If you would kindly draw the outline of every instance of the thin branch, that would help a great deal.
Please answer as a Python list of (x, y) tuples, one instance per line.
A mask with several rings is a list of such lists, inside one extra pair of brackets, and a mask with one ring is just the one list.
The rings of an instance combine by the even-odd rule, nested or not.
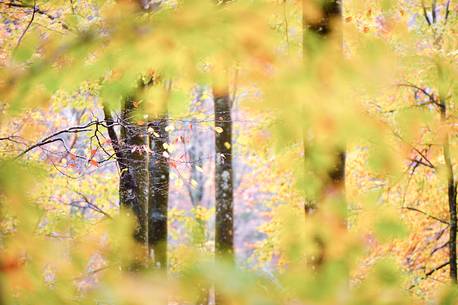
[(424, 16), (429, 26), (433, 25), (432, 24), (428, 16), (425, 5), (423, 0), (422, 1), (422, 7)]
[[(436, 267), (425, 273), (423, 277), (420, 278), (420, 280), (424, 280), (426, 279), (436, 272), (449, 265), (449, 262), (444, 262), (444, 263)], [(413, 284), (409, 287), (409, 291), (410, 290), (416, 287), (419, 284)]]
[(407, 206), (406, 207), (402, 207), (402, 209), (406, 209), (411, 211), (415, 211), (420, 213), (428, 217), (429, 218), (433, 219), (447, 225), (450, 223), (444, 220), (429, 214), (428, 213), (413, 207)]
[(446, 6), (444, 21), (444, 25), (448, 24), (447, 23), (450, 11), (450, 4), (451, 0), (448, 0)]
[(69, 26), (60, 20), (55, 16), (54, 16), (47, 12), (42, 10), (34, 5), (29, 5), (24, 3), (12, 2), (4, 3), (6, 2), (0, 2), (0, 4), (7, 5), (5, 6), (12, 7), (26, 9), (30, 8), (34, 9), (34, 12), (38, 14), (42, 15), (53, 21), (55, 21), (60, 24), (62, 28), (66, 30), (70, 30)]
[(443, 268), (449, 265), (449, 262), (444, 262), (444, 263), (436, 267), (429, 271), (430, 272), (425, 273), (425, 277), (429, 277), (430, 276), (437, 271), (438, 271)]
[(36, 0), (34, 0), (33, 9), (32, 15), (31, 18), (26, 27), (20, 36), (15, 47), (13, 52), (16, 51), (20, 44), (22, 40), (26, 33), (29, 29), (34, 20), (36, 12), (37, 12), (36, 4)]
[(105, 120), (107, 124), (106, 129), (107, 127), (108, 134), (112, 144), (113, 148), (114, 151), (118, 160), (123, 160), (122, 152), (121, 149), (118, 137), (114, 128), (114, 121), (110, 111), (107, 106), (108, 105), (103, 104), (103, 109)]
[(102, 214), (108, 218), (112, 219), (112, 216), (106, 212), (104, 211), (99, 207), (91, 202), (88, 197), (84, 194), (77, 191), (73, 191), (81, 197), (88, 206), (90, 208)]

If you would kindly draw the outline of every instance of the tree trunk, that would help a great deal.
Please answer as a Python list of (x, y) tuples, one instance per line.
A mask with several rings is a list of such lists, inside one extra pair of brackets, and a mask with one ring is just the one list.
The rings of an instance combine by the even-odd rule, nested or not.
[(121, 109), (121, 134), (119, 139), (114, 127), (114, 121), (108, 108), (104, 105), (104, 114), (109, 136), (116, 156), (120, 171), (119, 194), (120, 207), (129, 213), (133, 213), (136, 219), (136, 227), (134, 233), (134, 237), (142, 247), (142, 252), (135, 258), (137, 266), (133, 266), (133, 269), (141, 268), (142, 264), (146, 264), (148, 256), (147, 254), (148, 226), (147, 212), (148, 188), (148, 175), (147, 166), (148, 154), (146, 150), (146, 128), (136, 123), (135, 116), (134, 97), (129, 97), (124, 100)]
[(150, 184), (149, 189), (149, 207), (148, 211), (149, 219), (149, 246), (154, 255), (154, 263), (156, 267), (163, 270), (167, 270), (167, 245), (168, 203), (169, 181), (169, 164), (168, 162), (166, 144), (168, 144), (168, 133), (166, 129), (168, 121), (165, 116), (149, 123), (150, 140), (149, 143), (152, 154), (149, 165)]
[(233, 180), (232, 157), (232, 129), (231, 104), (228, 90), (221, 92), (214, 90), (215, 136), (215, 207), (216, 211), (215, 230), (215, 252), (218, 257), (223, 257), (228, 260), (233, 261), (234, 257), (233, 240)]
[[(449, 134), (447, 131), (444, 136), (443, 145), (443, 154), (445, 162), (447, 175), (448, 194), (449, 214), (450, 227), (449, 230), (449, 256), (450, 276), (451, 280), (455, 285), (457, 282), (457, 247), (456, 243), (457, 237), (457, 209), (456, 205), (457, 191), (457, 186), (455, 181), (454, 176), (453, 166), (450, 154)], [(445, 100), (441, 99), (440, 103), (441, 115), (441, 120), (443, 124), (447, 124), (447, 109)]]
[[(218, 260), (224, 259), (232, 264), (234, 260), (233, 223), (233, 179), (232, 156), (232, 128), (231, 103), (227, 86), (223, 91), (213, 89), (215, 124), (215, 222), (215, 254)], [(215, 305), (223, 304), (222, 296), (215, 291)]]
[[(314, 56), (315, 52), (319, 52), (320, 50), (319, 46), (327, 42), (331, 33), (333, 33), (332, 22), (334, 20), (341, 17), (341, 0), (326, 0), (322, 1), (318, 8), (321, 10), (321, 18), (318, 20), (308, 20), (305, 10), (306, 10), (305, 0), (304, 0), (303, 11), (303, 56)], [(345, 179), (345, 164), (346, 156), (345, 151), (338, 148), (336, 148), (333, 154), (333, 163), (327, 174), (323, 189), (323, 193), (327, 193), (331, 192), (343, 198)], [(304, 161), (305, 162), (307, 146), (306, 130), (303, 130), (303, 137)], [(314, 203), (305, 203), (305, 211), (307, 215), (310, 210), (314, 208)], [(339, 35), (340, 45), (342, 42), (342, 34)], [(314, 37), (311, 39), (307, 35), (311, 33)]]
[(146, 150), (147, 140), (146, 126), (135, 123), (136, 117), (134, 103), (134, 98), (127, 98), (124, 103), (122, 113), (121, 141), (123, 144), (123, 151), (124, 157), (121, 161), (124, 163), (120, 179), (120, 201), (121, 207), (126, 208), (133, 211), (138, 221), (138, 225), (135, 234), (135, 238), (141, 243), (146, 245), (148, 234), (147, 230), (148, 226), (147, 212), (148, 188), (148, 173), (147, 168), (148, 154)]

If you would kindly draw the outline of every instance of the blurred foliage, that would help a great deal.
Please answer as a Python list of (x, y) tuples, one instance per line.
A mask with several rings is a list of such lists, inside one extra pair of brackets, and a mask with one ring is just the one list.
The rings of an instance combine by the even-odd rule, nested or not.
[[(302, 1), (284, 0), (233, 1), (222, 7), (209, 0), (164, 1), (152, 11), (140, 10), (137, 1), (122, 0), (38, 1), (0, 1), (0, 104), (1, 157), (0, 168), (0, 304), (125, 304), (196, 303), (201, 287), (214, 285), (231, 304), (457, 304), (458, 291), (449, 281), (446, 265), (438, 269), (447, 260), (448, 222), (447, 188), (442, 147), (443, 135), (449, 133), (452, 159), (457, 160), (456, 110), (458, 64), (457, 3), (451, 3), (445, 20), (447, 1), (437, 1), (437, 22), (429, 26), (419, 0), (344, 1), (342, 22), (334, 26), (343, 31), (343, 45), (333, 36), (325, 44), (309, 38), (314, 54), (302, 54)], [(119, 213), (117, 201), (118, 173), (108, 166), (112, 160), (104, 159), (102, 150), (112, 151), (110, 141), (89, 136), (107, 131), (97, 124), (88, 125), (87, 135), (65, 137), (65, 143), (80, 143), (57, 151), (60, 141), (20, 154), (53, 132), (98, 121), (103, 103), (119, 111), (121, 98), (132, 93), (139, 79), (157, 75), (171, 85), (147, 88), (137, 102), (145, 104), (144, 118), (154, 117), (167, 105), (171, 116), (170, 130), (182, 128), (191, 117), (188, 109), (194, 87), (231, 83), (241, 119), (252, 118), (255, 126), (241, 127), (233, 148), (240, 154), (250, 154), (248, 162), (256, 171), (244, 173), (243, 189), (255, 188), (256, 192), (272, 194), (262, 202), (264, 223), (256, 229), (265, 238), (253, 241), (252, 255), (236, 267), (213, 261), (213, 232), (200, 231), (199, 222), (211, 223), (214, 213), (213, 207), (174, 208), (170, 210), (170, 264), (167, 276), (149, 267), (140, 272), (128, 271), (139, 248), (131, 238), (133, 219)], [(336, 147), (347, 150), (346, 198), (348, 219), (342, 222), (342, 201), (322, 197), (323, 178), (333, 164), (332, 154)], [(186, 183), (173, 162), (172, 179), (177, 190), (192, 187), (197, 182)], [(320, 201), (314, 213), (304, 218), (304, 196)], [(449, 115), (444, 123), (434, 102), (439, 98), (445, 99)], [(192, 115), (203, 127), (212, 128), (212, 117), (204, 113)], [(307, 139), (308, 148), (304, 166), (303, 138)], [(433, 17), (428, 3), (428, 19)]]

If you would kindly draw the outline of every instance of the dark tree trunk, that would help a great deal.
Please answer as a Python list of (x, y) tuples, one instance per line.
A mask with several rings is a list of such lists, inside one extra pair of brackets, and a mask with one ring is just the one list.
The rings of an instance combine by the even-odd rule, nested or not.
[(133, 98), (127, 98), (124, 102), (122, 111), (121, 124), (121, 139), (123, 155), (120, 180), (120, 204), (122, 208), (126, 208), (133, 211), (137, 219), (138, 223), (135, 233), (136, 240), (146, 245), (148, 234), (147, 204), (148, 200), (148, 171), (147, 166), (148, 154), (146, 150), (147, 140), (147, 134), (145, 125), (139, 125), (135, 122), (136, 118), (134, 103)]
[[(303, 30), (303, 59), (316, 57), (330, 41), (330, 37), (334, 32), (333, 24), (337, 19), (341, 18), (341, 0), (324, 0), (317, 4), (320, 14), (320, 19), (309, 19), (307, 15), (305, 2), (303, 2), (303, 18), (302, 22)], [(320, 194), (313, 199), (306, 198), (304, 209), (306, 217), (312, 210), (316, 208), (316, 201), (320, 198), (324, 198), (331, 196), (340, 201), (344, 201), (345, 195), (345, 162), (346, 156), (345, 151), (340, 148), (336, 147), (332, 153), (332, 162), (331, 166), (325, 174)], [(322, 265), (326, 259), (326, 245), (320, 236), (315, 236), (314, 241), (319, 249), (318, 254), (311, 259), (311, 264), (316, 268)], [(307, 130), (303, 129), (304, 166), (307, 167)], [(343, 43), (341, 32), (338, 32), (339, 44)], [(343, 225), (346, 221), (346, 217), (342, 217)], [(346, 214), (346, 206), (341, 209)], [(319, 173), (320, 177), (323, 174)]]
[[(215, 86), (213, 89), (214, 111), (215, 121), (215, 255), (218, 261), (224, 260), (232, 264), (234, 263), (234, 236), (233, 193), (233, 178), (232, 155), (232, 116), (231, 112), (232, 104), (229, 93), (228, 85), (227, 81), (219, 84), (223, 87)], [(227, 303), (224, 297), (215, 286), (215, 291), (214, 295), (215, 301), (215, 305), (222, 305)], [(224, 5), (231, 0), (222, 0), (219, 4)]]
[[(303, 12), (303, 56), (314, 56), (316, 52), (320, 52), (320, 46), (326, 44), (330, 35), (333, 33), (332, 22), (341, 17), (341, 0), (323, 0), (319, 6), (321, 13), (321, 18), (317, 20), (308, 20), (306, 16), (306, 12)], [(345, 165), (346, 155), (344, 150), (337, 148), (336, 149), (333, 155), (333, 163), (327, 174), (323, 189), (323, 193), (338, 193), (338, 196), (343, 197), (345, 181)], [(307, 146), (306, 131), (304, 130), (303, 142), (304, 154), (305, 159), (307, 156)], [(306, 214), (314, 207), (314, 203), (305, 203), (305, 210)], [(340, 32), (339, 35), (340, 45), (342, 42), (342, 36)], [(311, 33), (314, 37), (310, 37)], [(303, 9), (306, 9), (304, 4)]]
[(104, 112), (109, 136), (116, 156), (120, 171), (119, 194), (120, 207), (129, 213), (133, 213), (136, 219), (136, 227), (134, 233), (134, 237), (141, 245), (143, 249), (141, 254), (135, 258), (136, 261), (133, 269), (141, 268), (147, 261), (148, 217), (147, 219), (148, 181), (148, 175), (147, 166), (148, 154), (146, 150), (147, 140), (146, 128), (140, 125), (135, 122), (135, 109), (132, 97), (128, 97), (124, 101), (121, 108), (121, 133), (119, 138), (115, 130), (115, 124), (109, 109), (104, 105)]
[[(215, 124), (215, 254), (218, 260), (222, 259), (231, 263), (234, 261), (234, 249), (233, 234), (234, 230), (233, 205), (233, 179), (232, 156), (232, 126), (231, 103), (227, 86), (226, 89), (221, 91), (213, 88)], [(225, 303), (223, 296), (218, 293), (215, 288), (215, 304), (220, 305)]]
[[(449, 255), (450, 277), (452, 282), (456, 284), (457, 282), (457, 247), (456, 243), (457, 237), (457, 209), (456, 205), (457, 191), (457, 185), (455, 181), (454, 176), (453, 166), (450, 154), (449, 133), (448, 135), (448, 131), (444, 136), (443, 149), (443, 154), (445, 162), (447, 174), (448, 195), (449, 213), (450, 228), (449, 229)], [(440, 103), (441, 115), (441, 120), (443, 124), (447, 124), (447, 108), (445, 100), (441, 99)]]
[(218, 257), (223, 257), (228, 260), (233, 261), (234, 257), (233, 240), (233, 180), (232, 157), (232, 130), (231, 103), (228, 91), (219, 92), (214, 90), (215, 131), (215, 207), (216, 211), (215, 220), (215, 252)]
[(167, 240), (168, 206), (169, 178), (169, 163), (166, 155), (167, 151), (164, 144), (168, 144), (168, 133), (166, 129), (168, 122), (167, 118), (163, 117), (149, 123), (150, 143), (149, 143), (152, 154), (149, 167), (150, 180), (149, 193), (149, 208), (148, 212), (149, 218), (149, 245), (150, 249), (154, 255), (154, 264), (159, 268), (163, 270), (167, 270)]

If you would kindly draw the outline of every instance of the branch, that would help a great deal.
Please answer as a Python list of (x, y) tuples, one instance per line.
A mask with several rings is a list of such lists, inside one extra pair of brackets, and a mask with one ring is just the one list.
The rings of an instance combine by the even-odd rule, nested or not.
[(428, 217), (429, 218), (433, 219), (447, 225), (450, 223), (444, 220), (429, 214), (423, 211), (413, 207), (406, 206), (401, 208), (409, 210), (411, 211), (415, 211), (420, 213)]
[[(437, 271), (438, 271), (445, 267), (449, 265), (449, 262), (444, 262), (444, 263), (436, 267), (425, 273), (423, 277), (420, 278), (420, 280), (424, 280), (426, 279)], [(410, 286), (409, 289), (410, 290), (416, 287), (417, 285), (418, 284), (414, 284)]]
[(36, 0), (34, 0), (33, 9), (32, 15), (31, 18), (26, 27), (20, 36), (14, 49), (14, 51), (16, 51), (20, 44), (27, 31), (28, 31), (31, 25), (34, 20), (35, 16), (35, 14), (37, 11), (36, 4)]
[(55, 137), (62, 134), (67, 133), (72, 133), (87, 132), (92, 130), (87, 128), (97, 124), (104, 126), (104, 125), (97, 121), (92, 121), (85, 125), (72, 127), (62, 130), (59, 131), (46, 137), (37, 143), (29, 147), (22, 152), (17, 156), (13, 159), (16, 160), (20, 158), (29, 152), (33, 150), (38, 147), (52, 143), (60, 140), (61, 141), (63, 142), (63, 140), (59, 138), (60, 139), (52, 139)]
[(110, 111), (107, 107), (108, 106), (104, 104), (103, 106), (103, 110), (105, 119), (105, 121), (107, 124), (106, 129), (107, 127), (108, 134), (110, 138), (111, 142), (117, 158), (119, 159), (117, 160), (122, 160), (122, 153), (118, 138), (118, 137), (114, 128), (114, 121)]
[(437, 101), (432, 94), (428, 93), (425, 89), (415, 85), (407, 83), (401, 83), (403, 84), (398, 84), (399, 87), (408, 87), (413, 88), (419, 91), (420, 91), (428, 97), (431, 103), (439, 107), (440, 108), (442, 108), (442, 105), (438, 102)]
[(447, 23), (450, 11), (450, 0), (448, 0), (446, 6), (446, 8), (444, 20), (444, 25), (448, 24)]
[(67, 30), (71, 31), (70, 30), (69, 26), (60, 20), (55, 16), (54, 16), (47, 12), (42, 10), (35, 5), (29, 5), (24, 3), (12, 2), (4, 3), (6, 2), (0, 2), (0, 4), (2, 4), (6, 6), (11, 7), (26, 9), (30, 8), (34, 9), (34, 12), (44, 16), (53, 21), (55, 21), (61, 25), (63, 29)]
[(429, 26), (433, 25), (432, 24), (427, 14), (426, 8), (423, 0), (422, 0), (422, 4), (423, 12), (425, 18)]
[(447, 266), (448, 264), (449, 266), (449, 262), (446, 262), (436, 267), (429, 271), (430, 272), (425, 273), (425, 277), (429, 277), (430, 276), (437, 271)]
[(77, 191), (73, 191), (81, 197), (88, 206), (90, 208), (97, 212), (101, 213), (102, 214), (108, 218), (112, 219), (112, 216), (106, 212), (104, 211), (99, 207), (91, 202), (87, 196), (82, 193), (81, 193)]

